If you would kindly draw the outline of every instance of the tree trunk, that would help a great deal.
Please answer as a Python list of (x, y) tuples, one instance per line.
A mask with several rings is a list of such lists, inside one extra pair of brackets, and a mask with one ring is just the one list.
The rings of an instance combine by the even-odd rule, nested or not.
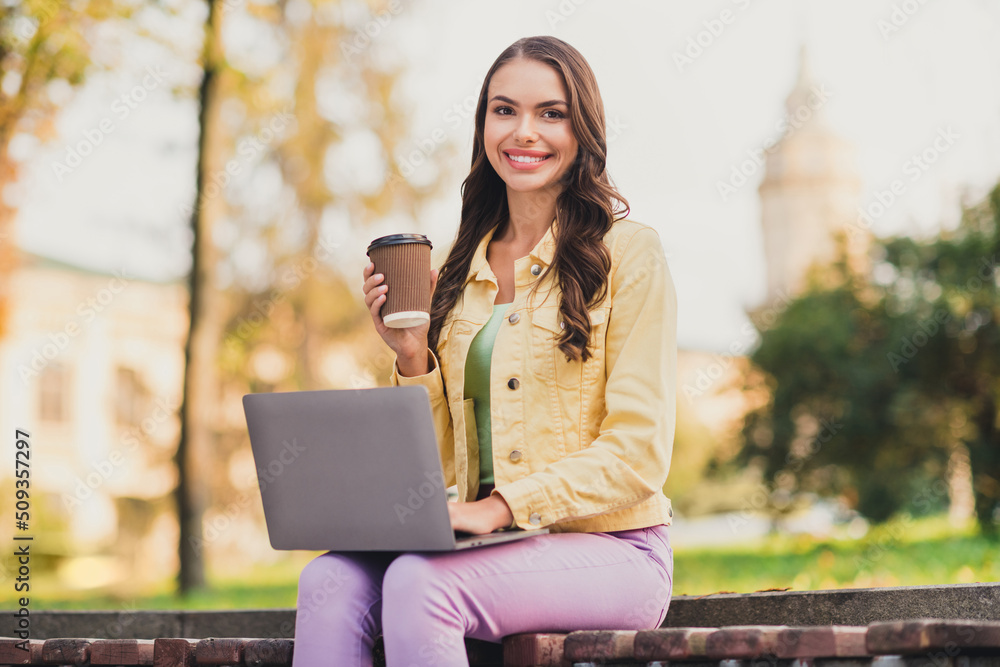
[(2, 195), (5, 186), (17, 180), (16, 169), (8, 157), (6, 143), (0, 147), (0, 338), (4, 338), (8, 325), (8, 316), (12, 295), (10, 286), (13, 274), (16, 268), (18, 259), (14, 241), (14, 230), (15, 210), (4, 203)]
[(189, 331), (185, 349), (184, 393), (181, 405), (181, 432), (176, 457), (178, 480), (175, 492), (180, 530), (178, 587), (182, 595), (205, 586), (205, 567), (202, 522), (208, 499), (208, 463), (213, 444), (218, 389), (217, 352), (224, 326), (223, 303), (216, 284), (217, 255), (211, 233), (213, 223), (224, 208), (224, 198), (217, 186), (207, 189), (210, 176), (222, 170), (221, 129), (217, 111), (223, 62), (222, 56), (220, 0), (208, 0), (209, 8), (203, 51), (203, 78), (199, 92), (199, 123), (200, 131), (196, 180), (196, 202), (191, 215), (192, 243), (192, 265), (189, 277)]
[(990, 393), (980, 397), (980, 408), (975, 416), (975, 421), (978, 427), (978, 437), (969, 447), (975, 497), (975, 513), (981, 532), (988, 537), (997, 538), (1000, 531), (995, 520), (995, 513), (1000, 500), (1000, 436), (996, 425), (997, 411), (996, 400)]
[(975, 501), (969, 451), (965, 444), (961, 442), (955, 442), (949, 457), (947, 472), (949, 503), (949, 509), (948, 513), (949, 521), (953, 526), (964, 526), (974, 515)]

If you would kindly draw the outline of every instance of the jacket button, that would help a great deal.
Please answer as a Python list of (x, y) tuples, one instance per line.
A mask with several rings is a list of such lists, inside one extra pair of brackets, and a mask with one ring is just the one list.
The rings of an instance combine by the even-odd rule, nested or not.
[(529, 517), (529, 523), (536, 526), (541, 524), (541, 516), (537, 513), (532, 513)]
[(509, 455), (510, 460), (514, 462), (521, 460), (522, 456), (522, 452), (519, 450), (513, 450)]
[(542, 268), (539, 264), (535, 264), (530, 267), (530, 273), (534, 276), (538, 276), (541, 272)]
[(515, 324), (519, 321), (520, 317), (519, 313), (515, 312), (516, 313), (511, 314), (508, 319), (511, 324)]
[(507, 386), (512, 390), (516, 390), (519, 386), (519, 380), (516, 378), (512, 378), (508, 380)]

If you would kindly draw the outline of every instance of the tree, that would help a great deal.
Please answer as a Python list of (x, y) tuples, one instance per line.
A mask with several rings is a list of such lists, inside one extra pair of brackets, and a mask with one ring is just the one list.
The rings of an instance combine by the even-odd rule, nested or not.
[(947, 463), (959, 447), (968, 449), (974, 480), (976, 515), (984, 534), (997, 534), (996, 512), (1000, 501), (1000, 433), (998, 429), (1000, 346), (997, 256), (1000, 251), (1000, 184), (982, 203), (965, 209), (958, 229), (926, 242), (900, 237), (881, 243), (884, 256), (873, 277), (852, 273), (843, 260), (830, 269), (840, 278), (832, 289), (815, 288), (790, 303), (772, 327), (762, 332), (761, 343), (750, 359), (767, 374), (771, 401), (748, 415), (743, 428), (743, 449), (736, 462), (758, 464), (774, 489), (786, 493), (806, 491), (841, 495), (867, 517), (880, 522), (901, 511), (924, 513), (940, 509), (948, 502)]
[(180, 410), (181, 434), (175, 458), (179, 474), (175, 492), (180, 530), (178, 586), (182, 594), (205, 586), (202, 519), (208, 495), (205, 482), (208, 462), (213, 446), (215, 409), (218, 394), (217, 351), (224, 324), (223, 304), (216, 278), (218, 255), (212, 235), (214, 222), (220, 218), (225, 205), (222, 196), (209, 196), (208, 188), (213, 174), (224, 173), (223, 146), (219, 114), (221, 80), (226, 66), (222, 49), (223, 1), (209, 0), (202, 56), (203, 75), (199, 90), (199, 132), (195, 200), (190, 222), (192, 234), (192, 264), (188, 279), (189, 297), (189, 330), (185, 348), (185, 364), (183, 394)]
[(997, 515), (1000, 510), (1000, 381), (1000, 283), (1000, 183), (984, 200), (965, 210), (957, 230), (925, 244), (903, 237), (886, 243), (886, 262), (897, 271), (897, 278), (886, 287), (886, 307), (908, 321), (906, 331), (896, 339), (887, 358), (893, 368), (906, 377), (934, 420), (937, 433), (948, 442), (957, 442), (968, 449), (973, 478), (976, 518), (984, 532), (996, 536), (998, 528)]
[[(254, 377), (252, 358), (257, 348), (287, 351), (289, 375), (280, 378), (284, 387), (315, 390), (329, 385), (319, 368), (333, 338), (342, 344), (360, 327), (370, 327), (355, 274), (347, 275), (330, 254), (346, 235), (391, 216), (404, 221), (409, 230), (419, 226), (420, 207), (440, 190), (442, 165), (455, 156), (451, 142), (435, 140), (430, 151), (420, 150), (422, 175), (438, 176), (419, 186), (403, 176), (414, 168), (391, 158), (407, 148), (411, 135), (409, 107), (399, 97), (401, 80), (407, 67), (382, 31), (395, 20), (403, 7), (395, 2), (368, 1), (370, 12), (341, 12), (339, 0), (318, 0), (308, 5), (298, 5), (292, 18), (278, 6), (259, 7), (254, 18), (282, 35), (286, 49), (273, 68), (241, 80), (240, 98), (247, 101), (248, 120), (269, 117), (282, 107), (295, 107), (295, 125), (274, 138), (253, 168), (259, 174), (277, 165), (281, 177), (279, 206), (263, 213), (260, 206), (236, 201), (241, 243), (253, 242), (265, 252), (265, 267), (254, 267), (253, 276), (232, 265), (227, 270), (236, 277), (231, 291), (234, 305), (226, 339), (225, 364), (237, 380), (266, 391), (271, 384)], [(360, 157), (382, 166), (377, 178), (344, 178), (362, 170), (348, 165)], [(341, 227), (336, 238), (323, 224), (332, 214), (347, 219), (350, 230)], [(294, 80), (288, 98), (262, 103), (277, 89), (288, 89), (275, 83)], [(338, 91), (334, 103), (329, 93), (330, 89)]]
[(0, 133), (0, 337), (4, 331), (8, 301), (9, 278), (16, 265), (16, 254), (13, 239), (13, 224), (16, 211), (3, 196), (6, 187), (19, 181), (19, 165), (10, 155), (10, 141), (19, 132), (31, 134), (44, 142), (54, 134), (52, 123), (59, 108), (50, 95), (50, 84), (62, 82), (74, 88), (81, 85), (92, 68), (91, 47), (88, 37), (99, 22), (129, 17), (133, 9), (114, 0), (79, 0), (72, 2), (53, 0), (26, 0), (24, 3), (0, 3)]
[[(243, 3), (221, 13), (267, 37), (268, 53), (255, 44), (249, 54), (230, 44), (223, 55), (216, 36), (214, 56), (210, 48), (211, 34), (218, 34), (220, 16), (211, 17), (203, 65), (218, 81), (214, 94), (202, 85), (203, 137), (198, 178), (227, 173), (212, 197), (205, 197), (206, 180), (199, 181), (195, 254), (198, 270), (192, 272), (192, 322), (185, 419), (189, 434), (177, 456), (185, 471), (177, 487), (182, 520), (182, 589), (204, 582), (193, 575), (202, 571), (202, 511), (223, 506), (235, 496), (228, 476), (199, 474), (204, 469), (228, 469), (231, 457), (246, 453), (246, 431), (241, 423), (236, 433), (224, 429), (218, 397), (275, 389), (311, 389), (330, 386), (319, 371), (333, 339), (342, 344), (367, 318), (355, 275), (344, 276), (329, 249), (340, 244), (322, 229), (330, 213), (348, 214), (351, 228), (360, 228), (390, 214), (417, 219), (416, 208), (435, 191), (440, 179), (423, 188), (413, 186), (388, 167), (364, 188), (340, 177), (346, 159), (354, 159), (348, 142), (362, 135), (367, 141), (367, 156), (384, 165), (407, 137), (408, 112), (395, 97), (404, 65), (382, 56), (390, 40), (370, 38), (364, 28), (388, 24), (400, 10), (398, 3), (369, 2), (371, 12), (344, 11), (339, 0), (316, 0), (306, 3)], [(240, 264), (241, 250), (249, 249), (262, 261)], [(365, 48), (344, 50), (359, 34), (365, 38)], [(230, 230), (230, 241), (218, 241), (217, 229)], [(323, 88), (339, 90), (336, 97), (319, 98)], [(443, 160), (450, 146), (444, 143), (434, 157)], [(278, 370), (259, 374), (262, 366)]]

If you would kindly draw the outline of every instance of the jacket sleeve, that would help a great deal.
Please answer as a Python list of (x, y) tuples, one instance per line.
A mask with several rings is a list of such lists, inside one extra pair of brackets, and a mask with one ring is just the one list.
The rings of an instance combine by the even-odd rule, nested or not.
[(444, 388), (442, 376), (436, 355), (428, 350), (430, 369), (427, 374), (409, 377), (400, 375), (395, 357), (389, 383), (393, 386), (423, 385), (428, 390), (431, 409), (444, 476), (445, 488), (456, 484), (455, 464), (452, 420)]
[(669, 471), (675, 427), (676, 405), (676, 294), (659, 236), (652, 228), (642, 227), (623, 243), (622, 255), (609, 280), (611, 303), (606, 334), (606, 415), (601, 422), (599, 433), (589, 446), (570, 454), (542, 469), (493, 491), (504, 498), (521, 528), (538, 528), (562, 521), (580, 519), (633, 505), (661, 492)]

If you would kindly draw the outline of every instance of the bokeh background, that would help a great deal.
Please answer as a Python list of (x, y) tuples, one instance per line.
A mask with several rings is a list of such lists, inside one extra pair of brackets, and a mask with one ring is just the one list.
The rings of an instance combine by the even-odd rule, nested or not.
[[(839, 2), (776, 0), (513, 0), (506, 2), (424, 0), (5, 0), (0, 6), (0, 447), (0, 539), (33, 534), (32, 593), (37, 607), (292, 606), (298, 569), (312, 554), (274, 552), (267, 540), (240, 398), (248, 392), (386, 385), (392, 358), (373, 330), (359, 287), (367, 243), (398, 230), (426, 233), (440, 263), (456, 233), (479, 87), (493, 59), (519, 37), (552, 33), (579, 48), (595, 70), (605, 102), (610, 175), (631, 205), (630, 217), (659, 231), (678, 292), (678, 430), (667, 493), (674, 501), (675, 594), (988, 581), (1000, 576), (996, 545), (1000, 499), (1000, 272), (1000, 4), (989, 0), (846, 0)], [(30, 526), (16, 528), (15, 430), (31, 433)], [(0, 559), (0, 600), (14, 600), (12, 560)]]

